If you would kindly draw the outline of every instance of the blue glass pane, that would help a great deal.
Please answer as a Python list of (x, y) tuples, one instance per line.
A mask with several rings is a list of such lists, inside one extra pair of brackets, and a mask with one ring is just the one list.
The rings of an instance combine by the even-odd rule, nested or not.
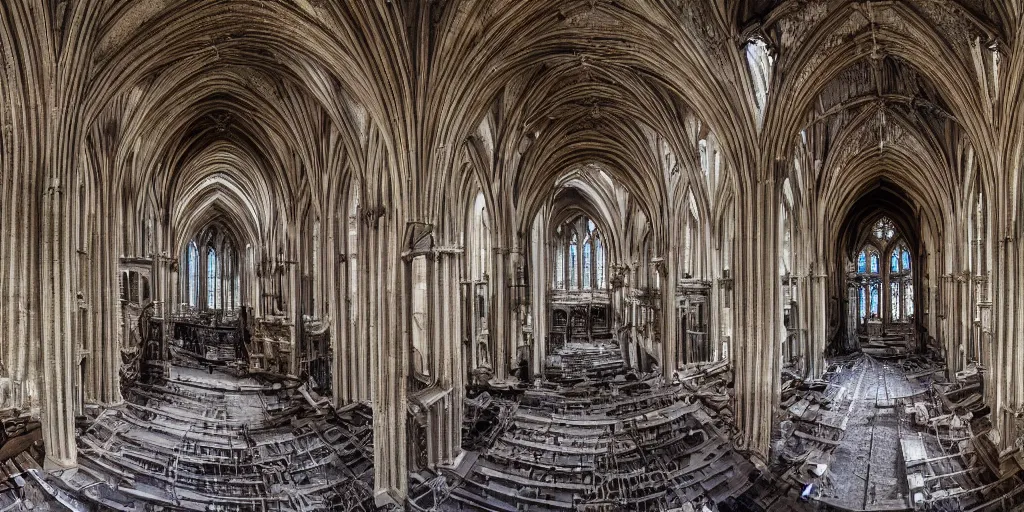
[(890, 265), (891, 263), (890, 270), (892, 272), (900, 272), (900, 263), (898, 255), (898, 250), (893, 252), (891, 258)]
[(870, 259), (870, 273), (879, 273), (879, 258), (877, 254), (871, 254)]
[(867, 266), (866, 259), (866, 255), (863, 251), (858, 255), (857, 271), (861, 273), (866, 272)]
[(879, 286), (876, 282), (876, 284), (871, 285), (870, 298), (870, 312), (872, 317), (877, 317), (880, 310), (879, 305), (880, 293)]
[(859, 304), (860, 318), (867, 318), (867, 308), (866, 291), (862, 286), (859, 291)]
[(907, 271), (911, 269), (910, 262), (910, 252), (904, 249), (902, 252), (902, 260), (903, 270)]

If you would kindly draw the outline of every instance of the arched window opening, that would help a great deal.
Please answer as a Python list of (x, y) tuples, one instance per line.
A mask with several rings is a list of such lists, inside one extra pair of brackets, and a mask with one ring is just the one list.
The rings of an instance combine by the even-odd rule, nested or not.
[(753, 88), (754, 101), (757, 108), (759, 122), (761, 121), (767, 101), (774, 59), (765, 41), (755, 38), (748, 41), (745, 50), (751, 81)]
[(590, 240), (584, 240), (583, 245), (583, 255), (582, 270), (581, 274), (582, 278), (582, 289), (590, 289), (592, 285), (591, 281), (592, 261), (592, 245)]
[(555, 240), (554, 260), (552, 266), (554, 275), (552, 280), (554, 289), (569, 290), (585, 290), (602, 289), (606, 287), (606, 248), (600, 233), (595, 223), (584, 216), (579, 216), (557, 227), (554, 234)]
[(242, 304), (238, 254), (231, 240), (215, 226), (202, 231), (186, 245), (182, 258), (182, 266), (185, 270), (181, 282), (180, 302), (186, 308), (198, 310), (214, 310), (229, 311), (239, 308)]
[(212, 247), (208, 249), (207, 258), (207, 304), (209, 309), (220, 309), (220, 292), (219, 287), (220, 275), (216, 250)]
[(858, 303), (856, 307), (860, 327), (873, 335), (884, 330), (884, 326), (905, 325), (913, 319), (914, 311), (913, 277), (911, 264), (912, 256), (903, 236), (898, 231), (892, 220), (886, 217), (881, 217), (872, 225), (869, 238), (856, 256), (856, 278), (860, 289), (857, 296)]
[(466, 230), (464, 234), (466, 251), (465, 268), (464, 272), (467, 277), (463, 287), (463, 305), (467, 321), (464, 325), (464, 359), (462, 363), (467, 374), (483, 366), (492, 366), (490, 358), (490, 343), (488, 323), (489, 302), (490, 298), (488, 273), (492, 262), (492, 236), (486, 199), (482, 191), (478, 191), (471, 209), (468, 213)]
[(187, 303), (190, 308), (197, 308), (199, 305), (199, 275), (198, 250), (195, 241), (191, 241), (187, 246), (186, 255), (187, 277), (187, 295), (188, 299)]
[(569, 252), (568, 273), (569, 289), (578, 289), (578, 280), (579, 276), (578, 265), (578, 235), (574, 232), (571, 234), (568, 251)]

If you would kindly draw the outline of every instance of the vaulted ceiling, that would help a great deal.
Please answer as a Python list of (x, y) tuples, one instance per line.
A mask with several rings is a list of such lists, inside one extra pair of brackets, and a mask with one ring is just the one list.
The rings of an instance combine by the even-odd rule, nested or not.
[[(795, 157), (819, 163), (801, 179), (821, 196), (844, 198), (894, 167), (906, 171), (903, 185), (925, 205), (954, 200), (963, 177), (962, 153), (969, 147), (989, 168), (1004, 155), (986, 150), (1005, 124), (1019, 118), (1019, 72), (1022, 60), (1019, 3), (984, 0), (881, 2), (857, 1), (682, 0), (434, 1), (337, 2), (318, 0), (193, 2), (185, 0), (65, 1), (49, 3), (13, 2), (2, 7), (7, 103), (32, 96), (34, 63), (43, 63), (57, 103), (68, 106), (75, 118), (73, 139), (89, 150), (95, 178), (130, 197), (148, 197), (164, 210), (174, 203), (247, 204), (264, 235), (306, 207), (338, 194), (337, 177), (367, 177), (374, 195), (407, 210), (409, 218), (440, 219), (448, 184), (477, 179), (497, 214), (509, 209), (507, 224), (522, 225), (557, 179), (575, 168), (596, 162), (620, 181), (652, 220), (667, 216), (674, 198), (691, 188), (713, 209), (717, 192), (701, 182), (697, 143), (712, 136), (723, 156), (727, 189), (739, 195), (767, 177), (786, 177)], [(771, 65), (754, 74), (745, 47), (754, 39), (764, 46)]]

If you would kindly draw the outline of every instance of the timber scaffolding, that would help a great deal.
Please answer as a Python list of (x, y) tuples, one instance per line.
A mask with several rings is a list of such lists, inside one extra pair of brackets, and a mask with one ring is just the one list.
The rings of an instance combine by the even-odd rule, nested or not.
[[(457, 466), (415, 476), (410, 507), (414, 510), (486, 511), (554, 510), (620, 511), (702, 510), (705, 505), (720, 510), (733, 510), (726, 505), (750, 486), (754, 466), (732, 447), (729, 437), (733, 417), (727, 388), (733, 379), (728, 363), (692, 365), (682, 370), (672, 384), (653, 374), (627, 373), (616, 346), (566, 347), (555, 365), (549, 368), (549, 379), (516, 395), (503, 392), (500, 399), (484, 393), (466, 400), (466, 454)], [(617, 359), (619, 372), (608, 376), (606, 367)]]
[(81, 510), (273, 511), (373, 510), (373, 458), (371, 410), (359, 404), (336, 410), (296, 378), (267, 373), (249, 374), (242, 368), (211, 365), (208, 353), (195, 358), (187, 349), (177, 353), (174, 363), (165, 363), (164, 378), (149, 384), (140, 382), (130, 388), (123, 405), (105, 409), (85, 423), (79, 437), (79, 468), (49, 480), (57, 490), (72, 495), (87, 506)]
[(817, 510), (910, 510), (990, 512), (1024, 509), (1024, 456), (1018, 444), (1000, 452), (997, 431), (992, 428), (989, 408), (983, 404), (983, 375), (973, 364), (947, 381), (942, 363), (915, 356), (881, 360), (866, 353), (832, 360), (821, 379), (805, 380), (787, 373), (783, 377), (779, 427), (774, 436), (771, 486), (755, 484), (746, 499), (761, 509), (789, 510), (798, 507), (793, 497), (804, 493)]

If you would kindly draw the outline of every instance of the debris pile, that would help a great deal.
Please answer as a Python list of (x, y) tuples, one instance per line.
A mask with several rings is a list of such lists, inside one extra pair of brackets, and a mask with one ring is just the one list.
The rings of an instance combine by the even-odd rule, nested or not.
[[(446, 487), (426, 477), (414, 493), (413, 509), (458, 510), (584, 510), (601, 511), (624, 510), (717, 510), (715, 503), (728, 502), (748, 488), (753, 465), (733, 449), (728, 436), (732, 416), (727, 388), (732, 379), (728, 363), (694, 365), (680, 371), (670, 384), (655, 375), (640, 375), (624, 370), (617, 346), (594, 345), (587, 347), (563, 347), (559, 354), (561, 361), (550, 373), (554, 378), (525, 391), (514, 404), (481, 395), (467, 402), (467, 422), (479, 422), (481, 408), (491, 407), (494, 431), (466, 438), (473, 447), (456, 467), (442, 471)], [(609, 374), (610, 361), (618, 361), (614, 374)]]
[(1013, 510), (1024, 505), (1024, 458), (1020, 446), (1012, 445), (1002, 451), (999, 432), (992, 427), (990, 407), (984, 403), (984, 369), (972, 363), (955, 375), (953, 381), (947, 383), (940, 374), (909, 373), (908, 378), (926, 379), (930, 384), (926, 391), (903, 402), (904, 412), (914, 425), (911, 431), (901, 436), (901, 456), (913, 505), (918, 509), (984, 511)]
[[(58, 510), (62, 508), (58, 501), (46, 489), (45, 477), (40, 465), (44, 455), (40, 422), (26, 411), (16, 408), (0, 409), (0, 476), (0, 510), (7, 511), (48, 510)], [(65, 500), (65, 507), (75, 506), (74, 500)]]
[(204, 511), (213, 506), (222, 511), (264, 510), (283, 511), (372, 510), (373, 455), (371, 410), (358, 404), (337, 410), (323, 405), (303, 381), (278, 375), (243, 375), (230, 365), (217, 368), (190, 354), (166, 366), (165, 379), (149, 384), (139, 382), (132, 387), (123, 405), (102, 410), (79, 434), (79, 468), (50, 479), (56, 489), (89, 504), (89, 509), (133, 511), (138, 510)]
[(829, 485), (829, 472), (834, 460), (834, 452), (843, 440), (849, 419), (842, 406), (848, 391), (845, 386), (832, 382), (827, 379), (847, 369), (852, 361), (834, 362), (823, 379), (806, 380), (794, 376), (784, 379), (781, 389), (780, 404), (781, 420), (774, 445), (772, 466), (781, 494), (802, 495)]
[(915, 355), (891, 359), (889, 350), (880, 357), (866, 353), (833, 360), (821, 379), (806, 380), (784, 372), (781, 390), (780, 416), (772, 451), (772, 471), (763, 477), (771, 482), (746, 497), (764, 510), (811, 508), (800, 501), (813, 501), (834, 510), (908, 509), (975, 512), (1013, 510), (1024, 505), (1024, 457), (1018, 445), (1001, 450), (998, 432), (992, 428), (990, 408), (984, 403), (984, 369), (972, 364), (948, 381), (943, 363)]

